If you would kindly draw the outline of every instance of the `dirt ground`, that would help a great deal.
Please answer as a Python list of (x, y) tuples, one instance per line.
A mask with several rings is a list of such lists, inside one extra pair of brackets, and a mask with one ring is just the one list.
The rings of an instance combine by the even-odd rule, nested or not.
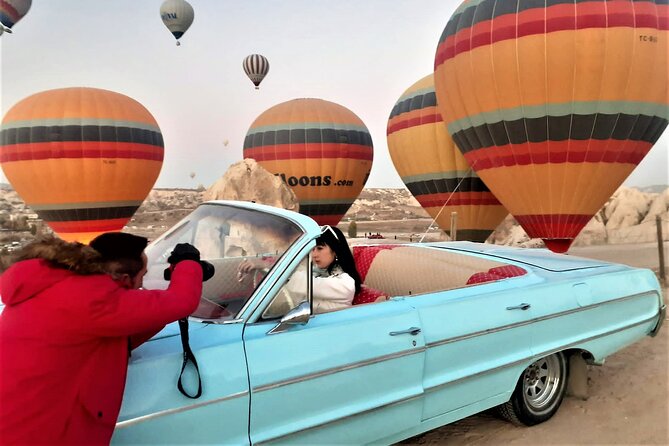
[[(468, 418), (403, 442), (403, 444), (438, 445), (634, 445), (645, 444), (668, 445), (669, 441), (669, 322), (665, 318), (665, 323), (659, 335), (653, 339), (649, 337), (609, 357), (603, 366), (588, 366), (588, 400), (567, 397), (555, 416), (545, 423), (532, 427), (517, 427), (487, 412)], [(657, 269), (657, 246), (650, 244), (633, 246), (627, 245), (600, 247), (575, 248), (569, 251), (575, 255), (625, 263), (635, 266)], [(664, 288), (664, 299), (668, 301), (669, 289)]]

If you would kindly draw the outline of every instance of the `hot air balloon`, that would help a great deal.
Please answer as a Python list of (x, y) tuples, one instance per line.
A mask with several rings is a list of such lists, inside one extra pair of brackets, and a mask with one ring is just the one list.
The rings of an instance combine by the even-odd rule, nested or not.
[(265, 57), (259, 54), (251, 54), (244, 59), (243, 64), (243, 68), (246, 74), (255, 86), (255, 89), (259, 89), (259, 86), (269, 70), (269, 62)]
[[(10, 29), (27, 14), (31, 6), (32, 0), (2, 0), (0, 3), (0, 21), (5, 27)], [(5, 29), (5, 32), (12, 32)]]
[(540, 237), (552, 251), (565, 252), (579, 232), (645, 156), (667, 125), (668, 84), (667, 71), (667, 34), (669, 7), (665, 0), (632, 1), (539, 2), (485, 0), (462, 3), (448, 22), (440, 39), (435, 58), (435, 79), (438, 107), (453, 138), (467, 160), (499, 200), (515, 217), (530, 237)]
[(387, 126), (387, 137), (389, 152), (396, 169), (406, 186), (422, 206), (436, 221), (443, 230), (450, 233), (451, 212), (457, 212), (457, 236), (459, 240), (485, 241), (508, 213), (471, 168), (452, 140), (436, 107), (433, 75), (430, 74), (412, 85), (400, 97), (393, 108)]
[(27, 97), (13, 106), (4, 117), (0, 131), (0, 163), (6, 177), (23, 200), (63, 239), (85, 243), (102, 232), (121, 230), (141, 204), (155, 182), (161, 169), (164, 151), (161, 132), (153, 116), (138, 102), (122, 94), (94, 88), (65, 88), (46, 91)]
[(275, 105), (258, 116), (249, 128), (244, 143), (243, 158), (253, 158), (263, 167), (283, 179), (294, 191), (299, 201), (300, 212), (311, 217), (320, 224), (336, 225), (360, 193), (370, 172), (373, 158), (373, 149), (371, 136), (366, 126), (355, 114), (343, 106), (324, 100), (310, 99), (296, 99)]
[(177, 40), (176, 45), (179, 46), (180, 44), (179, 40), (192, 24), (194, 19), (194, 11), (192, 6), (185, 0), (165, 0), (160, 7), (160, 12), (161, 18), (164, 24)]

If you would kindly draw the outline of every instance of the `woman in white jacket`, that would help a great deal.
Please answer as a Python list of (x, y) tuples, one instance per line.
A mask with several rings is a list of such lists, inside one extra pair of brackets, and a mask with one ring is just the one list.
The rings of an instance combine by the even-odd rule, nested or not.
[[(360, 275), (357, 271), (351, 251), (343, 233), (338, 228), (327, 225), (322, 227), (321, 234), (316, 240), (316, 246), (311, 250), (312, 260), (312, 278), (313, 310), (315, 314), (339, 310), (350, 307), (356, 293), (360, 291), (361, 285)], [(302, 292), (306, 289), (306, 274), (294, 274), (288, 285), (288, 296)], [(238, 280), (242, 280), (249, 273), (264, 266), (255, 262), (246, 260), (240, 264), (238, 271)], [(272, 303), (273, 310), (268, 313), (274, 315), (279, 314), (292, 308), (295, 299), (284, 300)], [(284, 308), (287, 304), (288, 308)]]
[(361, 283), (360, 276), (356, 268), (351, 251), (343, 233), (338, 228), (327, 225), (322, 227), (321, 236), (316, 239), (316, 246), (312, 249), (313, 275), (313, 307), (314, 313), (321, 313), (339, 310), (350, 307), (356, 293), (360, 291)]

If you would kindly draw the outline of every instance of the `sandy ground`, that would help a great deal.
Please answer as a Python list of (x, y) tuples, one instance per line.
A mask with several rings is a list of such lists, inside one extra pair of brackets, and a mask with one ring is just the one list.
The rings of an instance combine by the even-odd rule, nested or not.
[[(624, 445), (650, 444), (669, 445), (669, 322), (666, 321), (658, 337), (645, 339), (609, 357), (603, 366), (588, 366), (588, 400), (567, 397), (555, 416), (545, 423), (532, 427), (517, 427), (487, 412), (468, 418), (403, 442), (404, 444), (443, 445)], [(569, 252), (574, 255), (618, 262), (657, 270), (658, 254), (657, 246), (653, 244), (641, 245), (620, 245), (616, 246), (572, 248)], [(669, 290), (665, 287), (664, 295), (666, 303)]]

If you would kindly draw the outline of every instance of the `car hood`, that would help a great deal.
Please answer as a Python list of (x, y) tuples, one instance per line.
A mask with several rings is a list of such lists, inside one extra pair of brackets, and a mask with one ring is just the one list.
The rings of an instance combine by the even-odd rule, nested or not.
[(549, 271), (559, 272), (585, 269), (592, 268), (599, 268), (611, 265), (611, 263), (599, 260), (589, 259), (570, 255), (554, 253), (546, 249), (526, 248), (514, 248), (488, 244), (469, 242), (445, 242), (431, 245), (434, 247), (451, 250), (483, 254), (490, 257), (502, 260), (511, 261)]

